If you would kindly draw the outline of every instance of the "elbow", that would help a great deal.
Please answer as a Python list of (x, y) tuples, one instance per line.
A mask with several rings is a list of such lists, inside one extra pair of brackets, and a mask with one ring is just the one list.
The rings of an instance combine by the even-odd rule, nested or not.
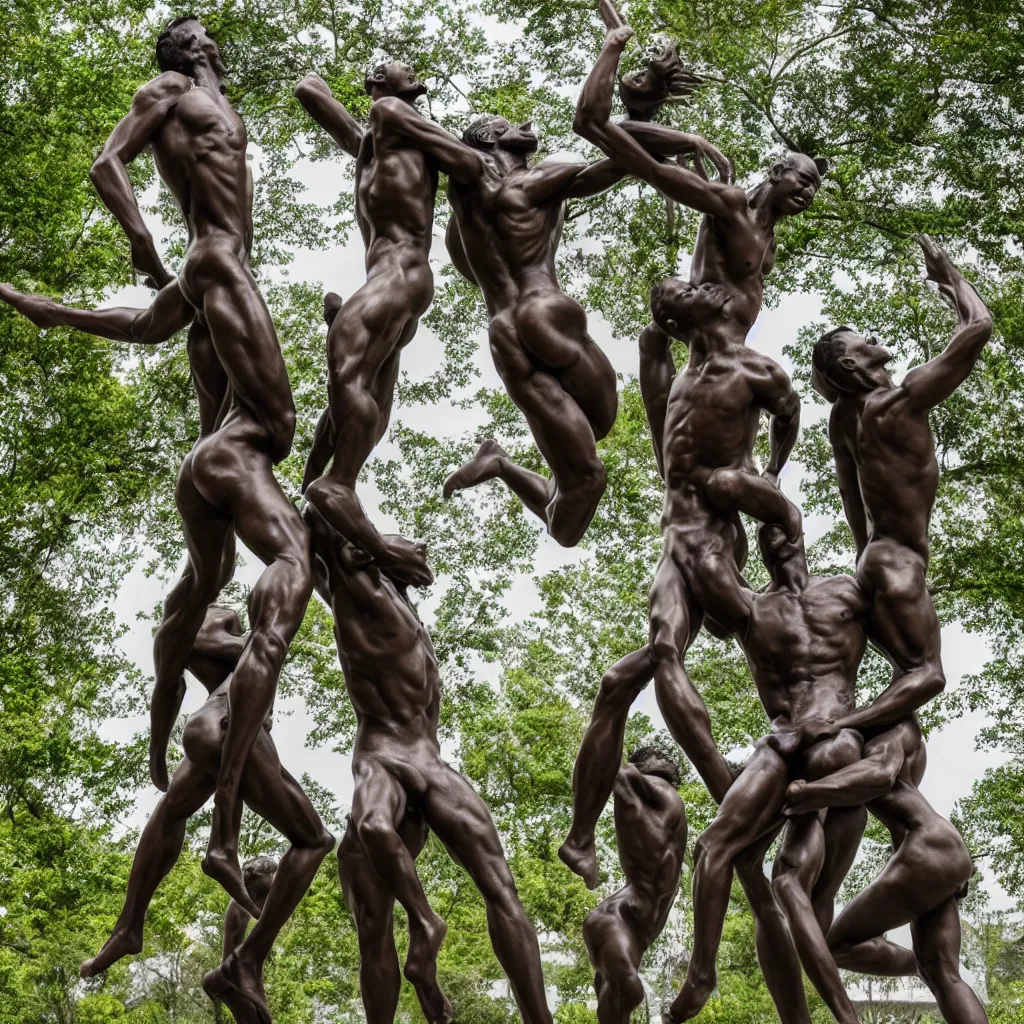
[(598, 121), (587, 106), (582, 103), (576, 109), (573, 121), (573, 132), (580, 137), (597, 144), (601, 134)]
[(111, 165), (111, 157), (105, 153), (101, 153), (94, 162), (89, 171), (89, 177), (91, 182), (98, 192), (102, 193), (104, 185), (108, 179)]
[(324, 85), (323, 80), (317, 75), (312, 73), (307, 75), (294, 86), (293, 94), (301, 103), (310, 97)]

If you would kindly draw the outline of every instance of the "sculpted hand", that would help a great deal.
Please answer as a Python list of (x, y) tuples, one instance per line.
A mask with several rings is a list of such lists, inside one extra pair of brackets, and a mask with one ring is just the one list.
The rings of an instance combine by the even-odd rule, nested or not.
[(815, 811), (820, 810), (820, 803), (815, 801), (809, 794), (810, 786), (805, 780), (796, 780), (788, 786), (786, 793), (786, 801), (782, 809), (782, 815), (789, 817), (797, 816)]
[(626, 27), (612, 0), (599, 0), (598, 7), (599, 13), (609, 33), (616, 28)]
[(133, 267), (140, 273), (144, 275), (143, 284), (147, 287), (159, 290), (174, 280), (174, 276), (163, 265), (151, 242), (143, 240), (138, 242), (133, 242), (131, 246), (131, 259)]
[(697, 144), (696, 161), (698, 165), (702, 165), (705, 158), (714, 166), (718, 173), (720, 181), (726, 184), (732, 184), (733, 178), (733, 168), (730, 160), (723, 153), (710, 143), (701, 138)]
[(955, 285), (963, 279), (959, 271), (949, 258), (947, 253), (926, 234), (922, 234), (917, 237), (925, 257), (926, 278), (936, 283), (940, 292), (948, 303), (956, 310), (957, 302)]

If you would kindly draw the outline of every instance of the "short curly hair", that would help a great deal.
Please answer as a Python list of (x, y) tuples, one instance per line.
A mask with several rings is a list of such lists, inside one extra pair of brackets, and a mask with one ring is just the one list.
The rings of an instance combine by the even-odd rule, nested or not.
[(464, 142), (477, 149), (491, 148), (494, 144), (494, 139), (490, 131), (491, 126), (498, 121), (503, 120), (499, 115), (485, 114), (476, 118), (465, 130), (462, 137)]
[(273, 858), (266, 855), (260, 855), (245, 862), (242, 868), (243, 879), (247, 887), (259, 877), (272, 876), (277, 872), (278, 862)]
[(660, 743), (656, 741), (649, 741), (634, 749), (628, 756), (628, 762), (642, 770), (644, 774), (657, 776), (670, 783), (673, 787), (678, 788), (681, 781), (682, 775), (679, 762), (676, 756)]

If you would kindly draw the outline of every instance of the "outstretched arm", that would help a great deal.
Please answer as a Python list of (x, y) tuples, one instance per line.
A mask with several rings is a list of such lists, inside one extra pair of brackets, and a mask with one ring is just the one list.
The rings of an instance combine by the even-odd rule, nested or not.
[(162, 288), (174, 278), (164, 267), (151, 235), (142, 218), (126, 167), (151, 141), (172, 113), (180, 96), (191, 88), (191, 80), (176, 72), (166, 72), (136, 92), (129, 112), (115, 127), (90, 171), (90, 177), (103, 202), (124, 230), (130, 242), (133, 267), (144, 275), (148, 287)]
[(600, 55), (580, 95), (573, 126), (576, 133), (600, 148), (626, 172), (646, 181), (670, 198), (700, 212), (722, 217), (730, 217), (746, 207), (746, 196), (742, 189), (716, 181), (711, 181), (692, 171), (673, 163), (662, 163), (645, 150), (628, 132), (610, 119), (612, 96), (620, 55), (633, 32), (627, 25), (609, 29)]
[(395, 97), (381, 97), (372, 104), (370, 115), (371, 123), (385, 126), (387, 130), (407, 140), (412, 145), (426, 152), (435, 162), (441, 172), (461, 183), (468, 183), (479, 179), (484, 174), (485, 164), (483, 156), (476, 150), (434, 122), (424, 117), (410, 104)]
[(951, 262), (947, 254), (926, 235), (921, 235), (919, 241), (924, 252), (927, 277), (938, 284), (939, 292), (956, 313), (957, 328), (949, 344), (939, 355), (908, 372), (902, 383), (901, 388), (915, 408), (925, 412), (947, 399), (972, 371), (992, 333), (992, 321), (989, 311), (975, 289)]
[(663, 479), (665, 474), (663, 447), (668, 398), (676, 372), (671, 350), (671, 338), (655, 324), (651, 323), (642, 331), (639, 339), (640, 353), (639, 379), (641, 392), (651, 432), (654, 451), (659, 472)]
[(295, 86), (294, 95), (309, 115), (327, 132), (340, 148), (352, 157), (357, 156), (366, 128), (352, 117), (343, 104), (336, 99), (325, 81), (317, 75), (309, 74)]
[(618, 122), (618, 126), (639, 143), (647, 152), (661, 156), (695, 156), (699, 162), (706, 157), (718, 171), (720, 181), (726, 184), (733, 184), (733, 170), (731, 161), (716, 147), (701, 136), (683, 131), (651, 121), (641, 121), (628, 118)]

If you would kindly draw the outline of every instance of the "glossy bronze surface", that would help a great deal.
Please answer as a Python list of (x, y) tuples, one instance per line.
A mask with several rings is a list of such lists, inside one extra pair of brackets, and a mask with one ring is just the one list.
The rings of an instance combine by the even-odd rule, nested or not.
[[(262, 984), (262, 968), (277, 935), (308, 888), (321, 862), (335, 843), (297, 781), (282, 767), (270, 733), (270, 719), (265, 720), (244, 765), (241, 790), (245, 803), (280, 832), (291, 843), (272, 876), (250, 865), (245, 901), (232, 901), (225, 921), (224, 962), (203, 979), (207, 994), (224, 1002), (240, 1020), (270, 1021)], [(80, 965), (83, 978), (102, 972), (122, 957), (142, 951), (145, 914), (156, 888), (177, 861), (183, 847), (187, 822), (215, 793), (229, 726), (228, 709), (231, 680), (250, 638), (243, 634), (237, 612), (212, 605), (207, 611), (186, 666), (211, 694), (201, 709), (189, 717), (182, 738), (185, 756), (174, 772), (167, 791), (145, 824), (133, 862), (124, 906), (113, 933), (96, 956)], [(250, 915), (260, 917), (248, 936), (243, 935)]]
[[(404, 907), (409, 919), (409, 948), (403, 971), (416, 990), (425, 1017), (432, 1022), (451, 1021), (452, 1008), (436, 980), (436, 957), (448, 928), (428, 902), (414, 866), (428, 827), (467, 871), (485, 902), (492, 945), (526, 1024), (550, 1024), (536, 933), (522, 906), (487, 806), (468, 781), (441, 758), (437, 732), (441, 693), (437, 664), (430, 638), (409, 599), (405, 580), (374, 564), (367, 555), (334, 532), (312, 504), (303, 513), (314, 541), (316, 590), (333, 611), (338, 652), (358, 724), (353, 754), (354, 795), (349, 827), (339, 853), (339, 868), (360, 934), (360, 944), (375, 961), (364, 967), (363, 1001), (369, 1020), (391, 1020), (397, 998), (390, 919), (395, 899)], [(425, 545), (418, 552), (425, 562)]]

